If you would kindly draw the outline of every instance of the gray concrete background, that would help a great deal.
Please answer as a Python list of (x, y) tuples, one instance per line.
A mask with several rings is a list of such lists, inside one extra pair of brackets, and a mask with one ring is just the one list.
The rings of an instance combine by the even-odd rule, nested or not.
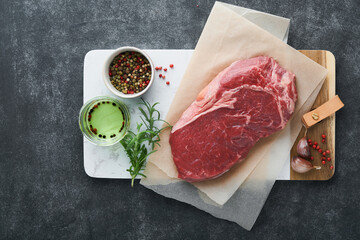
[(335, 176), (328, 182), (303, 182), (277, 181), (252, 231), (248, 232), (232, 222), (217, 219), (188, 205), (158, 195), (138, 184), (132, 189), (128, 180), (101, 180), (88, 178), (83, 169), (82, 138), (77, 122), (78, 112), (82, 104), (82, 83), (83, 59), (87, 51), (94, 49), (110, 49), (125, 45), (132, 45), (142, 48), (155, 48), (190, 49), (194, 48), (214, 1), (59, 1), (25, 1), (0, 0), (0, 221), (0, 239), (236, 239), (245, 237), (263, 239), (355, 239), (360, 237), (359, 175), (360, 133), (359, 89), (360, 3), (356, 0), (334, 1), (291, 0), (287, 1), (259, 0), (228, 1), (239, 5), (291, 18), (289, 44), (298, 49), (327, 49), (335, 54), (337, 66), (337, 91), (346, 105), (337, 115), (336, 170)]

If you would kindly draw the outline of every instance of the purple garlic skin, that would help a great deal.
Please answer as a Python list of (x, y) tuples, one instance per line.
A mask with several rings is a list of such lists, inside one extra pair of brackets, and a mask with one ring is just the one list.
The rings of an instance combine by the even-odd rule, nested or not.
[(307, 160), (300, 157), (296, 157), (294, 156), (291, 161), (291, 168), (296, 172), (301, 173), (305, 173), (309, 171), (314, 168), (315, 168), (310, 161)]
[(306, 137), (304, 137), (300, 139), (297, 145), (297, 151), (298, 155), (304, 158), (310, 158), (311, 156), (310, 148), (308, 143)]

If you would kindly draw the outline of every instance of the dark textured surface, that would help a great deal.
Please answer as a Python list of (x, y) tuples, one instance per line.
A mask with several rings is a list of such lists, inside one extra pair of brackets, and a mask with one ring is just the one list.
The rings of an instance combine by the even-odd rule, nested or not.
[(83, 170), (82, 137), (77, 124), (77, 115), (82, 103), (82, 71), (84, 54), (93, 49), (110, 49), (125, 45), (133, 45), (143, 48), (194, 48), (214, 1), (84, 1), (23, 1), (1, 0), (0, 5), (0, 102), (0, 239), (233, 239), (245, 237), (261, 239), (355, 239), (360, 237), (359, 171), (360, 119), (359, 97), (360, 65), (360, 4), (358, 0), (335, 1), (284, 1), (262, 0), (234, 1), (235, 4), (291, 18), (289, 44), (298, 49), (323, 49), (332, 51), (336, 57), (337, 69), (337, 91), (346, 106), (337, 114), (336, 129), (336, 156), (337, 166), (335, 176), (328, 182), (303, 182), (277, 181), (252, 231), (248, 232), (234, 223), (217, 219), (188, 205), (160, 196), (137, 184), (132, 190), (128, 181), (90, 179)]

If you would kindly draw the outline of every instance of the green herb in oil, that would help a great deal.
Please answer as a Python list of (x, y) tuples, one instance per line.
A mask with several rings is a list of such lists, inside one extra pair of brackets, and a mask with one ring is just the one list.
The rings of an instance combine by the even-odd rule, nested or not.
[[(148, 156), (156, 151), (154, 149), (156, 145), (160, 146), (159, 142), (160, 140), (159, 134), (166, 128), (171, 128), (170, 124), (160, 118), (160, 112), (154, 108), (158, 104), (158, 102), (152, 105), (146, 101), (142, 99), (142, 104), (145, 108), (140, 106), (139, 109), (142, 115), (140, 117), (142, 121), (141, 123), (137, 123), (136, 133), (132, 131), (128, 131), (126, 135), (120, 142), (124, 148), (128, 157), (129, 157), (131, 166), (126, 170), (130, 173), (132, 181), (131, 182), (131, 186), (133, 186), (136, 176), (139, 175), (146, 177), (141, 171), (143, 171), (145, 167), (146, 160)], [(161, 128), (156, 127), (156, 122), (164, 122), (165, 126)]]

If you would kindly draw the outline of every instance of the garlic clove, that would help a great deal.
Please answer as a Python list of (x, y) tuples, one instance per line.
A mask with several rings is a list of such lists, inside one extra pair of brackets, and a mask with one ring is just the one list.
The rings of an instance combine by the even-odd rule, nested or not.
[(300, 139), (297, 145), (297, 151), (298, 155), (304, 158), (310, 158), (311, 156), (310, 148), (307, 140), (306, 137), (304, 137)]
[(300, 157), (296, 157), (294, 156), (291, 161), (291, 168), (296, 172), (301, 173), (305, 173), (309, 171), (314, 168), (318, 170), (319, 169), (321, 169), (321, 167), (317, 166), (313, 166), (312, 163), (307, 160)]

